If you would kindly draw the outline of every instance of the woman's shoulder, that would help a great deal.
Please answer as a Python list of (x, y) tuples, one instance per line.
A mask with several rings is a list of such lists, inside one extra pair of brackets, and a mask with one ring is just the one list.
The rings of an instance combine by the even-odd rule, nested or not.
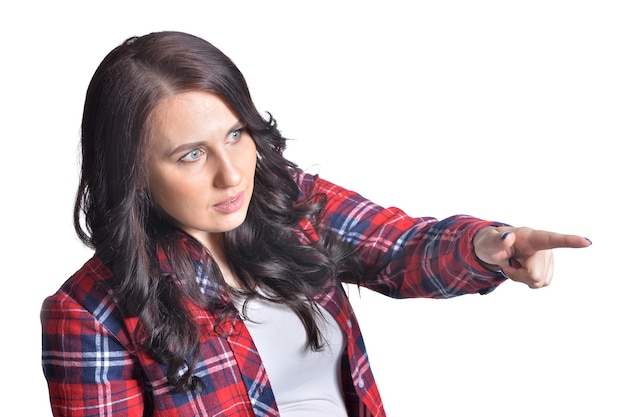
[(312, 172), (298, 169), (291, 172), (292, 176), (300, 191), (301, 196), (309, 196), (317, 194), (325, 194), (331, 192), (335, 189), (341, 189), (337, 185), (320, 177), (319, 174)]
[(70, 310), (80, 310), (95, 316), (99, 315), (99, 312), (106, 310), (110, 311), (115, 308), (112, 293), (112, 288), (110, 283), (112, 275), (110, 270), (99, 257), (93, 256), (89, 260), (61, 285), (59, 289), (53, 294), (45, 298), (42, 308), (42, 315), (49, 314), (54, 314), (55, 311), (67, 313)]
[(44, 344), (53, 350), (50, 346), (62, 346), (67, 347), (62, 340), (67, 339), (70, 344), (79, 340), (83, 341), (75, 346), (82, 349), (91, 346), (92, 341), (103, 336), (112, 336), (122, 345), (127, 347), (132, 345), (130, 333), (127, 328), (129, 323), (116, 302), (111, 285), (112, 272), (99, 257), (95, 256), (89, 260), (69, 278), (65, 281), (55, 293), (45, 298), (42, 304), (40, 315), (44, 337)]
[(112, 275), (110, 270), (98, 256), (95, 255), (88, 260), (68, 279), (62, 284), (57, 293), (65, 293), (70, 295), (77, 300), (81, 300), (88, 297), (93, 297), (99, 294), (103, 295), (109, 293), (111, 289), (110, 282)]

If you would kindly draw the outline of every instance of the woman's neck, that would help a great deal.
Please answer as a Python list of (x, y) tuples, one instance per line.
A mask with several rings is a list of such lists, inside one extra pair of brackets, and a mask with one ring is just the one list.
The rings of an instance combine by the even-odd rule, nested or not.
[(223, 233), (218, 234), (214, 233), (209, 235), (207, 240), (203, 244), (219, 268), (222, 275), (226, 283), (234, 288), (238, 288), (241, 286), (238, 279), (233, 272), (230, 264), (226, 257), (223, 242)]

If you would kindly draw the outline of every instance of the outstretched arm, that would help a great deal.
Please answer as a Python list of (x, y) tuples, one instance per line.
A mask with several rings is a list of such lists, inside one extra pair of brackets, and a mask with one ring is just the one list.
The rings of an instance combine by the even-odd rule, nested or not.
[(503, 227), (486, 227), (477, 232), (473, 240), (475, 254), (481, 261), (505, 273), (511, 280), (527, 284), (531, 288), (540, 288), (550, 284), (553, 274), (553, 256), (552, 249), (559, 248), (583, 248), (591, 245), (591, 241), (580, 236), (562, 234), (548, 231), (536, 230), (526, 227)]

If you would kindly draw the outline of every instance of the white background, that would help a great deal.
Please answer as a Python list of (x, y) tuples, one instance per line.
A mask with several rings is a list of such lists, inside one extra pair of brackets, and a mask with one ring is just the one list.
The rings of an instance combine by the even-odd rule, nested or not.
[(290, 142), (287, 157), (383, 205), (396, 205), (416, 216), (446, 217), (457, 213), (586, 236), (595, 243), (586, 250), (557, 249), (555, 279), (552, 286), (538, 291), (510, 282), (488, 296), (467, 296), (452, 300), (391, 300), (369, 293), (351, 293), (389, 416), (563, 416), (568, 415), (625, 416), (625, 379), (624, 304), (624, 140), (626, 136), (626, 13), (621, 1), (404, 1), (369, 2), (187, 1), (141, 1), (73, 2), (16, 2), (3, 6), (1, 31), (2, 203), (3, 235), (2, 264), (1, 345), (0, 415), (50, 416), (46, 385), (40, 366), (40, 304), (91, 255), (79, 243), (72, 229), (72, 207), (77, 178), (77, 145), (84, 93), (92, 73), (107, 52), (128, 37), (165, 29), (188, 31), (209, 40), (231, 57), (246, 76), (258, 109), (271, 111)]

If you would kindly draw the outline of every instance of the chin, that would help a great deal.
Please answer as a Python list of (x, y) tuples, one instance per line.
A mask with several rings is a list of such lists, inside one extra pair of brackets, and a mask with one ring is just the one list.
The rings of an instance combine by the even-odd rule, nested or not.
[(220, 230), (221, 228), (221, 232), (228, 232), (233, 230), (239, 227), (244, 223), (246, 219), (246, 215), (244, 215), (237, 219), (232, 219), (232, 220), (221, 225)]

